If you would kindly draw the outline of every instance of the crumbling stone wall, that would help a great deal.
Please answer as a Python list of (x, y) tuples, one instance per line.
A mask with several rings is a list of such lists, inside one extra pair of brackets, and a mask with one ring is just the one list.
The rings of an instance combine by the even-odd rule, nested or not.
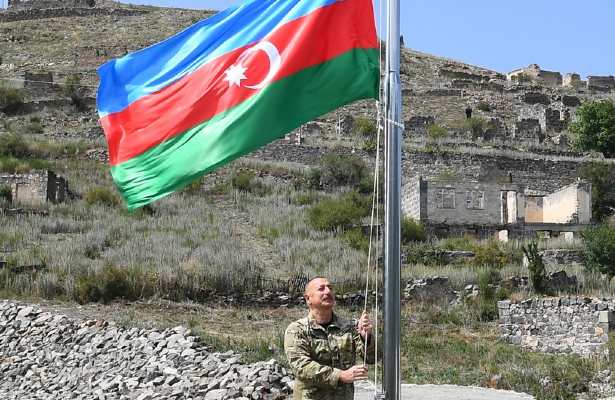
[(569, 87), (574, 89), (578, 89), (582, 87), (584, 83), (581, 79), (580, 75), (576, 73), (568, 73), (564, 75), (563, 79), (563, 83), (562, 83), (564, 87)]
[(409, 186), (404, 188), (403, 208), (405, 212), (409, 211), (411, 216), (425, 223), (434, 224), (443, 224), (466, 225), (470, 224), (491, 226), (503, 224), (502, 217), (502, 191), (512, 191), (516, 193), (521, 191), (518, 185), (486, 183), (472, 183), (457, 181), (427, 181), (419, 180), (418, 184), (411, 182)]
[(538, 82), (546, 86), (550, 86), (554, 87), (562, 85), (563, 78), (560, 72), (542, 70), (539, 65), (535, 64), (528, 65), (528, 67), (513, 71), (507, 75), (509, 80), (513, 80), (517, 79), (520, 75), (524, 75), (529, 77)]
[(79, 7), (96, 7), (96, 0), (9, 0), (8, 2), (9, 8), (14, 9), (37, 8), (41, 9), (52, 8)]
[(30, 72), (28, 71), (24, 73), (24, 88), (31, 89), (43, 90), (47, 90), (50, 83), (54, 82), (52, 72)]
[(615, 320), (613, 312), (615, 308), (615, 303), (613, 299), (601, 299), (581, 297), (557, 297), (555, 298), (544, 298), (530, 299), (517, 304), (508, 300), (498, 302), (499, 318), (499, 324), (501, 331), (501, 339), (506, 342), (538, 351), (552, 353), (573, 353), (585, 356), (594, 355), (608, 355), (608, 351), (605, 345), (614, 326)]
[(543, 210), (543, 222), (552, 223), (564, 223), (589, 224), (591, 217), (591, 184), (584, 182), (576, 182), (544, 197)]
[(537, 144), (541, 142), (544, 138), (541, 125), (540, 120), (535, 118), (526, 118), (520, 120), (516, 122), (515, 127), (515, 132), (514, 137), (525, 142), (529, 142)]
[(615, 90), (615, 77), (611, 76), (588, 76), (588, 89), (592, 90), (601, 91), (608, 91)]
[(402, 166), (405, 182), (422, 177), (426, 180), (439, 180), (442, 174), (449, 174), (453, 170), (458, 181), (495, 182), (510, 182), (522, 185), (531, 190), (547, 193), (554, 192), (567, 185), (576, 182), (581, 169), (585, 164), (581, 161), (567, 161), (548, 159), (503, 157), (494, 155), (428, 152), (416, 150), (406, 150), (403, 154)]
[(103, 15), (120, 16), (131, 16), (148, 13), (148, 11), (144, 9), (107, 8), (51, 8), (47, 9), (31, 8), (25, 9), (15, 9), (0, 13), (0, 23), (5, 23), (17, 21), (67, 17), (105, 16)]
[(527, 196), (525, 200), (525, 223), (539, 223), (544, 221), (543, 213), (543, 196)]
[(25, 174), (0, 174), (0, 185), (5, 185), (11, 187), (12, 202), (17, 205), (39, 206), (48, 202), (55, 203), (60, 203), (66, 201), (70, 195), (68, 184), (64, 178), (57, 176), (53, 171), (35, 171)]
[(427, 198), (427, 183), (420, 179), (415, 179), (402, 187), (402, 192), (401, 196), (403, 200), (401, 206), (403, 215), (406, 215), (416, 220), (420, 220), (422, 215), (426, 215), (427, 211), (427, 206), (426, 202)]
[(364, 158), (371, 158), (367, 153), (359, 149), (353, 149), (345, 147), (340, 147), (333, 149), (310, 146), (301, 146), (285, 144), (281, 141), (277, 141), (260, 148), (251, 153), (248, 158), (255, 158), (260, 160), (282, 162), (289, 162), (310, 165), (318, 165), (326, 154), (334, 153), (340, 155), (353, 155)]

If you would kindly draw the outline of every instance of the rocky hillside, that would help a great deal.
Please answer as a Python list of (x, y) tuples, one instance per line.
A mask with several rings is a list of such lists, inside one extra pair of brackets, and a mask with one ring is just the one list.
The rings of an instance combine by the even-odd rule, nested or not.
[[(2, 51), (0, 78), (4, 84), (25, 88), (29, 112), (41, 117), (43, 134), (96, 138), (100, 136), (94, 104), (95, 89), (97, 84), (96, 67), (108, 60), (150, 45), (212, 14), (213, 12), (123, 5), (114, 2), (98, 1), (50, 1), (24, 1), (0, 13), (0, 44)], [(523, 149), (568, 151), (567, 125), (579, 105), (588, 99), (615, 98), (615, 92), (568, 85), (554, 85), (542, 79), (509, 81), (505, 74), (404, 48), (402, 74), (407, 141), (411, 146), (424, 146), (428, 140), (427, 128), (431, 125), (442, 126), (447, 133), (438, 137), (441, 143), (513, 147)], [(373, 102), (360, 102), (319, 120), (310, 131), (318, 136), (313, 142), (340, 142), (338, 133), (352, 129), (352, 117), (362, 115), (374, 118), (376, 109)], [(75, 111), (64, 90), (67, 78), (76, 74), (80, 77), (80, 90), (87, 106)], [(469, 127), (466, 120), (465, 109), (471, 107), (476, 120)]]

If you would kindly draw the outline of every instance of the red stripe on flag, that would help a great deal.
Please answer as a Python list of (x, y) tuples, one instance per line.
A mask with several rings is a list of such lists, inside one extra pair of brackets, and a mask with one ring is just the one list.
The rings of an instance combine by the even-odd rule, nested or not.
[[(244, 101), (259, 92), (245, 87), (229, 86), (229, 82), (224, 80), (227, 69), (236, 63), (239, 58), (251, 45), (222, 56), (156, 93), (144, 97), (133, 103), (123, 111), (105, 116), (100, 121), (107, 137), (111, 166), (118, 165)], [(290, 22), (275, 31), (262, 40), (274, 44), (280, 53), (282, 62), (279, 70), (271, 80), (276, 81), (308, 67), (322, 63), (355, 48), (377, 48), (378, 44), (373, 19), (372, 0), (344, 0), (318, 10), (306, 16)], [(261, 51), (251, 54), (242, 63), (247, 68), (243, 85), (253, 85), (261, 80), (267, 72), (263, 65), (256, 65), (255, 61), (267, 59)]]

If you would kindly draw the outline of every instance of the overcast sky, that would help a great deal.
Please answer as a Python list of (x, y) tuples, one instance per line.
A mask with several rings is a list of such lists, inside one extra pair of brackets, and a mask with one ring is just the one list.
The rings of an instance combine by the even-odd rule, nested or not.
[[(615, 75), (615, 0), (518, 0), (514, 1), (488, 0), (401, 0), (402, 14), (402, 32), (407, 47), (421, 51), (505, 72), (534, 63), (538, 64), (544, 69), (565, 72), (576, 72), (582, 75)], [(223, 9), (245, 0), (132, 0), (127, 2), (173, 7)], [(381, 0), (374, 3), (385, 5), (387, 0)]]

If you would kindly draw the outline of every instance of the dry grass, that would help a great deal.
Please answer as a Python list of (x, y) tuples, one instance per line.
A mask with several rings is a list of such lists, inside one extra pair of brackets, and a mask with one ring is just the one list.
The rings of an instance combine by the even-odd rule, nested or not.
[[(206, 301), (212, 294), (244, 296), (273, 286), (284, 288), (290, 278), (299, 275), (327, 275), (343, 290), (358, 290), (364, 282), (365, 254), (349, 247), (335, 234), (314, 230), (305, 221), (305, 205), (295, 199), (316, 195), (296, 189), (268, 175), (257, 179), (254, 192), (233, 190), (220, 194), (209, 194), (198, 190), (169, 196), (153, 205), (153, 216), (143, 212), (129, 214), (120, 207), (77, 200), (67, 204), (47, 207), (49, 215), (0, 216), (0, 223), (4, 229), (0, 239), (0, 249), (11, 266), (37, 265), (43, 269), (37, 273), (5, 273), (0, 276), (0, 288), (10, 293), (48, 298), (61, 297), (83, 301), (98, 300), (94, 286), (104, 286), (107, 279), (126, 281), (118, 295), (127, 298), (142, 298), (157, 297), (175, 300)], [(110, 179), (105, 167), (91, 161), (78, 160), (59, 163), (59, 171), (66, 176), (77, 193), (87, 192), (92, 187), (110, 187)], [(266, 165), (260, 163), (261, 167), (286, 175), (301, 174), (298, 170), (285, 171), (280, 164)], [(219, 173), (219, 179), (227, 179), (239, 166), (234, 165)]]

